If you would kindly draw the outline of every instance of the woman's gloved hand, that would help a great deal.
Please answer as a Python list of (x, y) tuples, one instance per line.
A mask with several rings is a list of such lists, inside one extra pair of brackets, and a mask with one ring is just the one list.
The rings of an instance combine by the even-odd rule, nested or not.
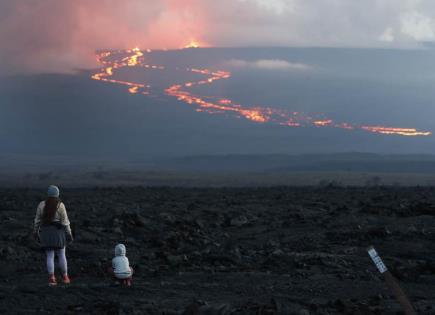
[(67, 233), (67, 239), (68, 243), (72, 243), (74, 241), (74, 237), (73, 237), (72, 233)]

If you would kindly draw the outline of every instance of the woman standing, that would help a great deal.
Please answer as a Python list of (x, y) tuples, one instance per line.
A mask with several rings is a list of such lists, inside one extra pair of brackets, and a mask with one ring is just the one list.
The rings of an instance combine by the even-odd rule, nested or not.
[(67, 264), (65, 253), (65, 248), (67, 240), (72, 241), (73, 239), (69, 221), (65, 206), (59, 198), (59, 191), (58, 187), (52, 185), (48, 187), (48, 196), (46, 200), (39, 203), (34, 221), (34, 235), (36, 239), (39, 239), (41, 247), (46, 253), (46, 260), (49, 277), (49, 286), (55, 286), (57, 283), (54, 273), (54, 256), (57, 255), (60, 269), (62, 273), (62, 280), (64, 284), (69, 284), (70, 280), (68, 275)]

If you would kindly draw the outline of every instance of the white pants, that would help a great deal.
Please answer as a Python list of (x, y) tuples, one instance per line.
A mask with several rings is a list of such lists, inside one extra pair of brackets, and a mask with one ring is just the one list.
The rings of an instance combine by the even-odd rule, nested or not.
[(61, 249), (55, 250), (46, 250), (46, 256), (47, 270), (49, 274), (54, 274), (54, 262), (55, 254), (57, 255), (58, 259), (58, 263), (61, 271), (63, 275), (67, 274), (68, 273), (67, 266), (67, 262), (65, 254), (65, 248)]

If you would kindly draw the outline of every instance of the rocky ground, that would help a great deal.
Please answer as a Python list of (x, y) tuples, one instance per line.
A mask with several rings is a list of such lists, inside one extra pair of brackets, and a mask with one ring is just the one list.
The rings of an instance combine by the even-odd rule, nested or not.
[[(45, 191), (26, 189), (0, 190), (0, 314), (194, 314), (400, 314), (400, 308), (365, 251), (368, 245), (374, 245), (391, 271), (399, 280), (419, 314), (435, 314), (435, 188), (349, 188), (329, 187), (307, 188), (276, 187), (272, 188), (208, 189), (180, 188), (129, 188), (73, 189), (62, 191), (63, 197), (77, 238), (67, 249), (72, 285), (48, 288), (43, 254), (31, 236), (32, 222), (38, 202), (45, 197)], [(113, 283), (105, 271), (112, 257), (113, 248), (119, 241), (127, 245), (127, 254), (136, 272), (132, 288), (122, 288)]]

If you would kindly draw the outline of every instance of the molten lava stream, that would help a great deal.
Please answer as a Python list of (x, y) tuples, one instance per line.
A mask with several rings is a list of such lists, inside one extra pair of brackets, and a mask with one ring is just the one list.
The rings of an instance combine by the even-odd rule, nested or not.
[[(129, 86), (128, 91), (133, 94), (136, 94), (140, 92), (143, 94), (148, 95), (149, 93), (145, 88), (150, 88), (144, 84), (113, 79), (114, 74), (114, 70), (126, 67), (134, 67), (140, 65), (139, 59), (144, 54), (137, 48), (126, 51), (132, 55), (122, 58), (121, 61), (115, 59), (112, 61), (109, 59), (114, 56), (112, 56), (112, 52), (103, 52), (97, 55), (97, 61), (102, 64), (107, 66), (99, 72), (93, 75), (92, 79), (101, 81), (105, 82), (116, 83), (114, 84)], [(140, 88), (144, 91), (139, 91)]]
[[(231, 79), (231, 73), (226, 71), (214, 71), (207, 69), (188, 68), (187, 71), (200, 75), (207, 76), (204, 79), (180, 84), (174, 84), (165, 89), (165, 93), (187, 104), (196, 106), (195, 110), (212, 114), (218, 114), (227, 113), (239, 118), (243, 118), (258, 123), (271, 123), (283, 126), (294, 127), (306, 127), (310, 126), (320, 128), (328, 127), (331, 128), (338, 128), (346, 130), (361, 130), (373, 133), (388, 135), (411, 136), (430, 136), (432, 133), (428, 131), (420, 131), (414, 128), (404, 128), (380, 126), (355, 125), (345, 122), (335, 122), (331, 119), (323, 117), (315, 117), (301, 113), (261, 106), (249, 107), (238, 104), (229, 99), (223, 98), (196, 95), (188, 91), (187, 89), (197, 86), (213, 84), (217, 81)], [(165, 66), (150, 65), (144, 63), (144, 55), (140, 49), (135, 48), (127, 51), (105, 51), (97, 54), (97, 61), (104, 66), (101, 71), (93, 75), (91, 79), (122, 85), (128, 86), (128, 92), (135, 94), (139, 93), (148, 95), (150, 86), (139, 83), (113, 79), (116, 70), (127, 67), (140, 67), (145, 70), (150, 69), (161, 70), (165, 70)], [(117, 55), (128, 55), (120, 60), (113, 58)], [(148, 54), (152, 50), (147, 50)], [(188, 47), (196, 47), (192, 45)]]

